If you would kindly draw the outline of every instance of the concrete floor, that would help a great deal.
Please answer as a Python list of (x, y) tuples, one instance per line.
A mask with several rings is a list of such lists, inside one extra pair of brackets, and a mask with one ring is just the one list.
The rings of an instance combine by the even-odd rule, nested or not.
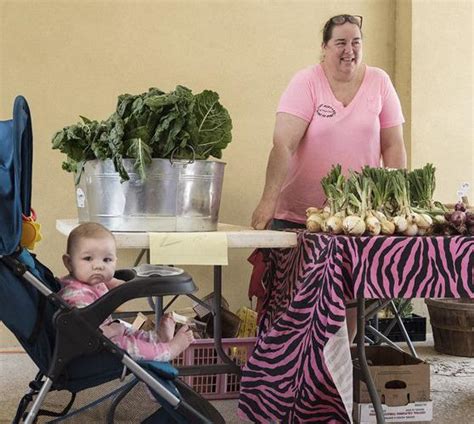
[[(431, 341), (424, 343), (416, 343), (417, 352), (424, 359), (431, 363), (431, 389), (434, 412), (433, 424), (470, 424), (474, 423), (474, 358), (457, 357), (442, 355), (435, 351)], [(0, 424), (10, 423), (18, 401), (23, 394), (28, 383), (34, 376), (37, 370), (25, 353), (18, 353), (18, 349), (10, 349), (4, 348), (0, 356)], [(236, 417), (237, 400), (215, 401), (214, 404), (225, 418), (228, 424), (237, 424), (243, 422)]]

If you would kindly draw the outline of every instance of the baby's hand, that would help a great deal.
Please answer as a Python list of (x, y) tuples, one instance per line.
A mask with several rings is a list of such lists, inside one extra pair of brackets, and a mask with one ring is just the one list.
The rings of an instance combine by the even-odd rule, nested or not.
[(124, 280), (120, 280), (115, 278), (113, 278), (105, 285), (110, 289), (112, 289), (124, 283), (126, 282)]
[(120, 336), (124, 333), (124, 329), (123, 325), (118, 322), (113, 321), (109, 324), (101, 327), (103, 333), (107, 338), (111, 339), (111, 338)]

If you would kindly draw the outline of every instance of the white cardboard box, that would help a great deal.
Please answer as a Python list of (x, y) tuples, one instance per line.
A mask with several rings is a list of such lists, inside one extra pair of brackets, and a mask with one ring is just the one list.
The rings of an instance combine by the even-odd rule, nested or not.
[[(400, 406), (388, 406), (384, 404), (382, 406), (384, 413), (385, 421), (395, 423), (416, 422), (431, 421), (433, 417), (433, 408), (432, 401), (419, 401)], [(354, 403), (354, 421), (360, 424), (376, 424), (377, 422), (374, 409), (371, 403)]]

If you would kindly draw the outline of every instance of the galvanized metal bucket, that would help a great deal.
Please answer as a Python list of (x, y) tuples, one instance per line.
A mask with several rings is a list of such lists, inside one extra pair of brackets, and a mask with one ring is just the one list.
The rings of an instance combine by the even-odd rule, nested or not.
[(122, 182), (111, 160), (102, 161), (96, 160), (86, 162), (80, 181), (76, 186), (76, 200), (79, 222), (92, 221), (101, 223), (112, 231), (175, 231), (180, 232), (213, 231), (217, 229), (225, 163), (211, 160), (199, 160), (191, 161), (160, 159), (152, 159), (152, 163), (146, 168), (146, 179), (142, 181), (133, 166), (134, 159), (123, 159), (124, 166), (130, 177), (129, 181)]

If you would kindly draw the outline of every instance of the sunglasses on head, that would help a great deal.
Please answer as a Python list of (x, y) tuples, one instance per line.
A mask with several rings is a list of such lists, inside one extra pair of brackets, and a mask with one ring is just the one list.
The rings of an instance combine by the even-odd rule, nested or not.
[(345, 22), (349, 22), (353, 24), (356, 24), (360, 29), (362, 26), (363, 17), (359, 15), (352, 15), (342, 14), (344, 15), (339, 15), (331, 18), (330, 20), (333, 24), (337, 25), (341, 25), (345, 23)]

